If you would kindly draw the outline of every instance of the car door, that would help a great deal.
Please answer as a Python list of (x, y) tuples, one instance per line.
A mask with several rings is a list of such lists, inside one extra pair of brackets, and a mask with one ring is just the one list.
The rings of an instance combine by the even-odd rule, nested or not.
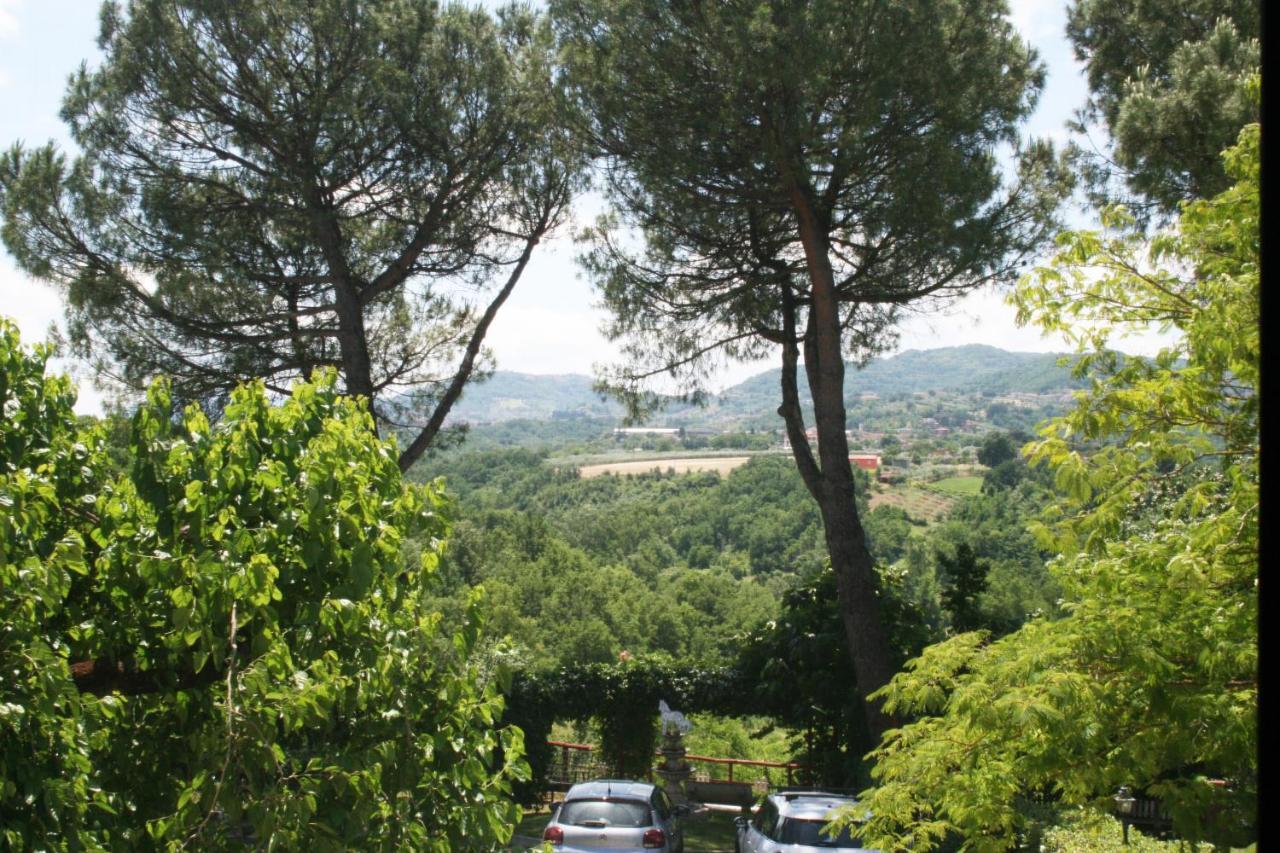
[(651, 801), (664, 829), (669, 837), (668, 844), (670, 850), (683, 851), (683, 823), (665, 792), (659, 788), (655, 788)]
[(778, 809), (771, 801), (766, 800), (755, 815), (748, 823), (744, 833), (744, 839), (741, 844), (743, 853), (763, 853), (773, 837), (778, 821)]

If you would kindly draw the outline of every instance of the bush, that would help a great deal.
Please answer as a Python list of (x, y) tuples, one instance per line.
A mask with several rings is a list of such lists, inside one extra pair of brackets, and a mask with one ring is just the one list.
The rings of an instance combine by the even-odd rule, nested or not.
[[(402, 484), (393, 445), (378, 440), (365, 407), (337, 395), (332, 374), (296, 387), (289, 398), (273, 406), (259, 383), (236, 390), (216, 427), (195, 407), (175, 416), (166, 384), (158, 381), (133, 419), (127, 473), (110, 477), (102, 428), (79, 429), (71, 411), (75, 394), (66, 378), (43, 376), (48, 350), (24, 351), (12, 324), (0, 324), (0, 670), (0, 838), (11, 849), (176, 846), (220, 849), (254, 846), (448, 849), (505, 842), (520, 814), (508, 796), (510, 780), (526, 776), (519, 731), (492, 725), (502, 712), (502, 699), (471, 657), (479, 630), (474, 609), (456, 636), (441, 636), (424, 595), (447, 526), (440, 492)], [(401, 556), (402, 536), (419, 531), (432, 543), (418, 565), (406, 565)]]

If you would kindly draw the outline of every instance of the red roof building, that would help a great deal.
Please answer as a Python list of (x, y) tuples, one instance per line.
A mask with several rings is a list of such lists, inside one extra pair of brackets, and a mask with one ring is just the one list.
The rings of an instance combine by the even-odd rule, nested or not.
[(878, 454), (850, 454), (849, 461), (861, 469), (874, 472), (881, 467), (881, 456)]

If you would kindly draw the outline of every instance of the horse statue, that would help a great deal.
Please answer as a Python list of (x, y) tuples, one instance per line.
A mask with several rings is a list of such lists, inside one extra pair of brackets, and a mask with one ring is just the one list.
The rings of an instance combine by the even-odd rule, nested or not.
[(662, 729), (665, 734), (674, 732), (683, 735), (692, 729), (693, 725), (681, 712), (672, 710), (664, 700), (659, 700), (659, 710), (662, 721)]

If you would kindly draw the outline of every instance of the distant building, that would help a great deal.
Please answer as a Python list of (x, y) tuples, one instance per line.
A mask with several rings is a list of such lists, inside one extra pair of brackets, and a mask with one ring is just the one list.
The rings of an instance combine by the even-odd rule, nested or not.
[(668, 437), (678, 440), (684, 440), (684, 428), (661, 428), (641, 427), (639, 428), (615, 428), (613, 432), (615, 439), (620, 439), (630, 437), (643, 437), (647, 436)]
[(874, 473), (882, 466), (880, 454), (864, 453), (856, 453), (849, 456), (849, 461), (861, 469)]

